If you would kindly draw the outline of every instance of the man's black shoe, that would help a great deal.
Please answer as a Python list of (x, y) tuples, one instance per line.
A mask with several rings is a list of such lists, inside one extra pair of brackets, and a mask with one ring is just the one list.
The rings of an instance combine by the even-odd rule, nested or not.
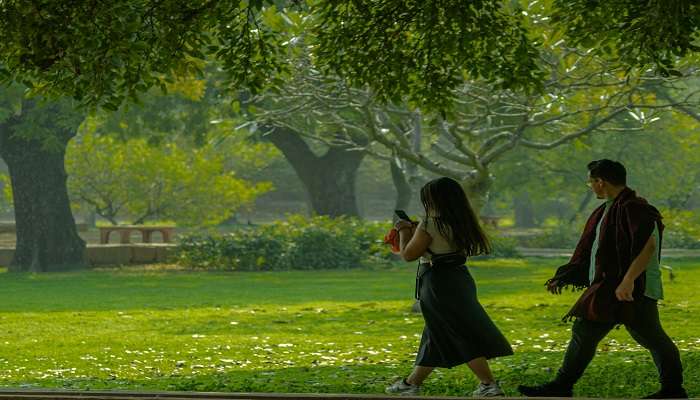
[(657, 392), (647, 396), (643, 399), (687, 399), (688, 395), (685, 389), (681, 387), (682, 388), (672, 389), (663, 388)]
[(519, 385), (518, 390), (521, 394), (527, 397), (573, 397), (573, 391), (571, 387), (564, 386), (556, 382), (551, 382), (536, 386)]

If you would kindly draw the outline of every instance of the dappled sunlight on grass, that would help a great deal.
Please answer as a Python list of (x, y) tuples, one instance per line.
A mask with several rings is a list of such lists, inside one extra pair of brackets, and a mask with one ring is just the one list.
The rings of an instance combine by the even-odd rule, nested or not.
[(469, 265), (473, 267), (480, 268), (490, 269), (509, 268), (528, 268), (532, 267), (539, 266), (538, 264), (534, 263), (532, 259), (501, 259), (497, 258), (495, 259), (478, 259), (469, 261)]
[[(181, 390), (380, 393), (387, 382), (410, 371), (423, 325), (421, 314), (411, 313), (415, 266), (406, 264), (387, 269), (339, 271), (256, 273), (193, 273), (177, 271), (91, 271), (41, 275), (21, 274), (0, 274), (0, 325), (0, 383), (4, 386), (26, 385), (77, 388), (136, 388)], [(547, 294), (542, 283), (560, 262), (558, 260), (489, 260), (474, 262), (472, 272), (478, 285), (481, 302), (513, 345), (515, 356), (492, 360), (492, 366), (508, 393), (514, 396), (517, 383), (546, 381), (557, 369), (570, 335), (571, 324), (560, 321), (579, 293)], [(598, 356), (576, 390), (579, 396), (639, 396), (656, 388), (656, 374), (649, 355), (620, 328), (603, 341)], [(699, 311), (697, 288), (700, 270), (693, 261), (680, 262), (677, 281), (666, 284), (667, 300), (661, 307), (662, 321), (680, 348), (686, 368), (686, 377), (691, 395), (699, 390), (700, 325), (691, 317)], [(466, 395), (477, 383), (464, 365), (450, 370), (440, 370), (426, 382), (426, 394)], [(622, 371), (626, 377), (612, 381), (606, 376)]]

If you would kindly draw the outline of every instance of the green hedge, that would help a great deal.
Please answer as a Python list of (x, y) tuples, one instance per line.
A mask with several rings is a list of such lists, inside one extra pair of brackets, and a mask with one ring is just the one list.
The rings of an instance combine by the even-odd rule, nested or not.
[(569, 249), (574, 248), (577, 244), (583, 230), (583, 225), (577, 225), (576, 223), (566, 224), (563, 223), (543, 232), (528, 236), (523, 236), (518, 238), (519, 244), (524, 247), (533, 248), (546, 248)]
[(351, 218), (340, 218), (318, 217), (308, 218), (291, 215), (286, 221), (277, 221), (271, 224), (245, 228), (229, 234), (210, 236), (194, 235), (183, 238), (180, 243), (176, 257), (179, 264), (192, 269), (233, 270), (253, 271), (260, 270), (288, 270), (345, 269), (361, 266), (363, 261), (387, 261), (393, 258), (388, 247), (382, 244), (383, 235), (392, 227), (389, 223), (366, 222)]
[[(193, 269), (254, 271), (275, 270), (293, 270), (345, 269), (358, 267), (367, 264), (380, 264), (398, 260), (390, 251), (389, 246), (383, 244), (383, 237), (391, 227), (390, 222), (368, 222), (353, 218), (306, 217), (295, 215), (284, 221), (277, 221), (271, 224), (244, 228), (232, 233), (220, 235), (191, 235), (181, 239), (176, 256), (178, 264)], [(519, 255), (515, 249), (517, 243), (511, 239), (492, 236), (492, 240), (494, 251), (491, 257), (514, 257)]]
[(518, 242), (515, 238), (500, 236), (496, 233), (492, 232), (489, 235), (492, 247), (492, 253), (481, 257), (496, 258), (517, 258), (522, 257), (522, 254), (517, 250)]
[(700, 249), (700, 240), (696, 237), (691, 234), (681, 231), (676, 231), (672, 229), (667, 229), (664, 234), (663, 240), (662, 247), (667, 248), (692, 249)]
[(661, 211), (664, 216), (664, 223), (666, 227), (663, 240), (663, 247), (668, 248), (700, 249), (700, 214), (694, 211), (680, 210), (673, 210), (665, 209)]
[[(663, 248), (700, 249), (700, 216), (690, 211), (662, 210), (663, 220), (665, 227), (663, 242)], [(535, 235), (518, 237), (519, 244), (524, 247), (537, 248), (554, 248), (573, 249), (580, 238), (586, 221), (580, 218), (572, 223), (563, 223)]]

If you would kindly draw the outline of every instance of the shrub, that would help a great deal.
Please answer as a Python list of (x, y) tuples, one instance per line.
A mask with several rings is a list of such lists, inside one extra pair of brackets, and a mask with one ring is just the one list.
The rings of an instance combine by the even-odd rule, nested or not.
[(283, 221), (277, 221), (268, 225), (246, 228), (226, 235), (206, 236), (196, 235), (182, 238), (176, 257), (179, 264), (191, 268), (252, 271), (257, 270), (324, 269), (351, 268), (359, 266), (365, 260), (376, 262), (391, 260), (392, 256), (388, 247), (382, 244), (382, 237), (391, 226), (387, 223), (365, 222), (352, 218), (306, 217), (294, 215)]
[(693, 249), (700, 249), (700, 240), (697, 238), (685, 232), (681, 231), (677, 231), (670, 229), (664, 232), (662, 247), (665, 248)]
[(489, 257), (496, 258), (517, 258), (522, 257), (522, 254), (517, 250), (518, 242), (516, 239), (509, 237), (494, 235), (490, 236), (492, 247), (492, 251)]
[(342, 268), (350, 268), (358, 266), (363, 258), (359, 247), (352, 236), (348, 234), (338, 236), (329, 231), (316, 227), (306, 227), (299, 232), (293, 239), (289, 254), (289, 261), (295, 269), (306, 269), (313, 270), (317, 269)]
[[(242, 228), (230, 234), (208, 236), (198, 235), (187, 236), (181, 239), (175, 258), (179, 264), (186, 267), (196, 269), (253, 271), (264, 270), (291, 270), (346, 269), (361, 266), (365, 261), (374, 264), (394, 261), (398, 259), (383, 242), (383, 237), (391, 227), (390, 222), (368, 222), (353, 218), (332, 218), (324, 216), (309, 218), (297, 215), (293, 215), (284, 220), (265, 225)], [(514, 239), (489, 233), (494, 251), (486, 257), (508, 258), (521, 256), (517, 250), (518, 242)]]
[(664, 233), (662, 247), (669, 248), (700, 249), (700, 215), (692, 211), (670, 210), (661, 210), (664, 217), (663, 221), (666, 227)]
[(544, 248), (565, 249), (574, 248), (578, 242), (583, 229), (583, 225), (578, 225), (574, 224), (566, 225), (559, 224), (552, 228), (534, 235), (521, 237), (518, 242), (524, 247), (537, 248)]
[[(663, 220), (666, 227), (664, 233), (663, 244), (663, 248), (700, 249), (700, 216), (692, 211), (666, 210), (662, 210)], [(520, 246), (535, 248), (558, 248), (573, 249), (577, 244), (585, 224), (584, 220), (580, 219), (571, 224), (559, 224), (548, 230), (534, 235), (519, 237)]]

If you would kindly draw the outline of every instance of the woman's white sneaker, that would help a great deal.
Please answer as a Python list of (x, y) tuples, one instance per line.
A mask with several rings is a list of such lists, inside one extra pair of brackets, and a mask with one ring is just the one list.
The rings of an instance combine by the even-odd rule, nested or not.
[(498, 384), (499, 383), (494, 382), (489, 384), (480, 383), (477, 389), (472, 392), (472, 397), (501, 397), (505, 396), (505, 394)]
[(402, 378), (386, 388), (386, 393), (391, 394), (396, 394), (406, 396), (416, 396), (420, 394), (420, 386), (416, 385), (409, 384)]

